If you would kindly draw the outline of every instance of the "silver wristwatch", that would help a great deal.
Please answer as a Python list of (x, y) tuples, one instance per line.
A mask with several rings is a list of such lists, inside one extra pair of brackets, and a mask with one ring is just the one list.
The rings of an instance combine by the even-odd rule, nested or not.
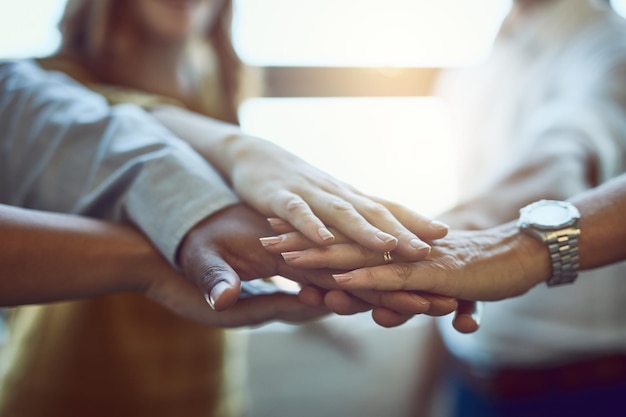
[(580, 233), (579, 225), (580, 213), (574, 205), (568, 202), (548, 200), (540, 200), (521, 209), (518, 223), (518, 227), (521, 231), (538, 239), (546, 245), (550, 254), (552, 274), (547, 281), (547, 286), (552, 286), (571, 283), (575, 281), (579, 267), (578, 240)]

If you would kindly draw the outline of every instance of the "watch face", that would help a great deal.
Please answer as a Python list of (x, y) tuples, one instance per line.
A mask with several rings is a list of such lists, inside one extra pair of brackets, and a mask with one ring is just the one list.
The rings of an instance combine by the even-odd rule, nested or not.
[(572, 222), (573, 219), (577, 217), (577, 213), (572, 211), (568, 205), (558, 204), (543, 204), (534, 206), (527, 214), (528, 215), (527, 219), (529, 223), (533, 224), (538, 227), (553, 228), (559, 228), (567, 225)]

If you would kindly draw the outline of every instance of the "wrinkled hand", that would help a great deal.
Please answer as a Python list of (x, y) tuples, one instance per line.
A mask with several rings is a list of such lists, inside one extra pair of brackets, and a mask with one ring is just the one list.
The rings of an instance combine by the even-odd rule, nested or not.
[[(342, 288), (351, 290), (362, 289), (389, 290), (411, 290), (426, 291), (467, 300), (476, 300), (493, 301), (522, 295), (534, 286), (546, 279), (550, 272), (547, 252), (537, 241), (518, 232), (513, 223), (495, 228), (479, 231), (455, 231), (445, 238), (437, 241), (428, 257), (420, 262), (405, 262), (383, 266), (366, 267), (334, 276)], [(300, 266), (311, 267), (310, 263), (301, 261)], [(365, 258), (375, 256), (369, 253)], [(541, 258), (545, 262), (536, 262)]]
[[(300, 291), (302, 300), (313, 307), (324, 304), (337, 314), (351, 314), (355, 311), (363, 311), (373, 309), (373, 319), (379, 324), (386, 327), (398, 326), (414, 315), (403, 314), (403, 310), (397, 302), (402, 302), (409, 297), (425, 306), (422, 313), (437, 316), (448, 314), (457, 308), (457, 300), (451, 297), (422, 292), (394, 291), (370, 291), (369, 298), (363, 297), (361, 293), (364, 289), (347, 292), (335, 290), (326, 291), (309, 286)], [(268, 252), (280, 254), (291, 267), (302, 268), (306, 263), (306, 268), (329, 268), (333, 270), (361, 267), (367, 265), (378, 265), (385, 260), (382, 254), (368, 250), (350, 241), (346, 236), (335, 230), (336, 243), (330, 246), (320, 247), (293, 228), (288, 223), (273, 219), (271, 223), (275, 232), (282, 235), (261, 238), (261, 241)], [(369, 304), (367, 300), (378, 299), (375, 304)]]

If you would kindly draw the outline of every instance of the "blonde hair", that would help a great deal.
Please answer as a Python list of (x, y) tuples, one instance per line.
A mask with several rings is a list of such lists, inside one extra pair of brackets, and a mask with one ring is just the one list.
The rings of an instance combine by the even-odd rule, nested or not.
[[(99, 65), (102, 58), (107, 56), (111, 39), (113, 34), (113, 24), (123, 18), (124, 8), (125, 3), (133, 0), (68, 0), (59, 27), (62, 37), (61, 45), (57, 55), (63, 56), (77, 61), (88, 70), (97, 75)], [(220, 0), (216, 16), (207, 29), (206, 36), (201, 40), (211, 45), (217, 60), (217, 67), (220, 86), (222, 90), (222, 96), (225, 101), (226, 121), (236, 122), (236, 107), (238, 103), (240, 76), (242, 68), (242, 64), (235, 52), (231, 40), (232, 0)], [(205, 72), (209, 68), (201, 68), (200, 73)]]

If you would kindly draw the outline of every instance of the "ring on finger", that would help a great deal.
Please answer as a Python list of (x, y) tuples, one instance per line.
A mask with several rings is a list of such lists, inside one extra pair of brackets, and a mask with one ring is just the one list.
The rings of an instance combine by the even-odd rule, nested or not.
[(392, 262), (393, 260), (393, 258), (390, 251), (385, 251), (383, 254), (383, 259), (384, 263), (388, 264)]

